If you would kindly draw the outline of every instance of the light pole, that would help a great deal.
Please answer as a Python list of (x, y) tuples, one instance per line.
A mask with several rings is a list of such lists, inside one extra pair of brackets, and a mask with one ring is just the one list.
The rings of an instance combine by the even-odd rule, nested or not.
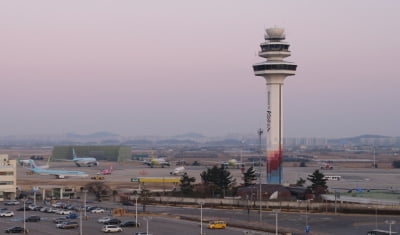
[(24, 222), (23, 220), (24, 234), (25, 234), (27, 233), (26, 228), (26, 199), (27, 198), (23, 199), (23, 209), (24, 209), (23, 214), (24, 220), (23, 218)]
[(281, 211), (278, 209), (272, 211), (275, 212), (275, 235), (278, 235), (278, 213)]
[(389, 224), (389, 234), (392, 234), (391, 229), (392, 224), (395, 224), (397, 222), (394, 220), (385, 220), (385, 223), (388, 224)]
[(262, 220), (262, 206), (261, 202), (262, 198), (262, 193), (261, 176), (261, 159), (262, 155), (261, 142), (261, 137), (263, 133), (263, 130), (260, 128), (257, 132), (259, 136), (259, 217), (260, 223)]
[(86, 211), (86, 208), (82, 208), (81, 206), (80, 211), (80, 227), (79, 225), (80, 229), (80, 233), (78, 234), (83, 235), (82, 226), (83, 223), (82, 218), (82, 210), (85, 209)]
[(149, 230), (148, 221), (151, 220), (151, 217), (148, 217), (143, 219), (146, 220), (146, 234), (149, 234)]
[(137, 204), (138, 196), (136, 195), (134, 196), (135, 202), (135, 226), (138, 227), (138, 213), (137, 215), (138, 212), (137, 207), (138, 209)]
[(202, 225), (203, 219), (203, 207), (204, 201), (199, 201), (200, 207), (200, 235), (203, 235), (203, 223)]
[(86, 206), (87, 208), (86, 202), (87, 204), (87, 194), (88, 190), (84, 189), (86, 190), (81, 191), (84, 193), (84, 203), (83, 201), (84, 205), (84, 215), (86, 221), (87, 219), (87, 214), (86, 213), (87, 211)]

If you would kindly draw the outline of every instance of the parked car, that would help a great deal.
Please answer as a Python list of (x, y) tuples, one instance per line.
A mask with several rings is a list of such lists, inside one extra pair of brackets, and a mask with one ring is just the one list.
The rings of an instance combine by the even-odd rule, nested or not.
[[(5, 230), (5, 233), (24, 233), (24, 229), (23, 227), (15, 226), (16, 227), (12, 227)], [(25, 234), (26, 233), (29, 231), (25, 230)]]
[(0, 208), (0, 211), (8, 211), (8, 208), (2, 207), (4, 208)]
[(21, 203), (19, 201), (15, 200), (8, 200), (10, 201), (6, 201), (5, 200), (4, 205), (18, 205)]
[(113, 218), (110, 217), (103, 217), (98, 219), (98, 223), (104, 223), (110, 220), (111, 219)]
[(147, 234), (147, 232), (136, 232), (135, 235), (153, 235), (151, 234)]
[(64, 217), (58, 217), (60, 218), (55, 218), (53, 221), (54, 223), (59, 224), (63, 222), (68, 221), (68, 219)]
[(64, 222), (56, 225), (57, 228), (66, 229), (71, 229), (79, 227), (79, 224), (77, 222), (73, 221), (66, 221)]
[(121, 222), (121, 220), (114, 218), (109, 220), (103, 223), (106, 225), (119, 225)]
[(120, 227), (139, 227), (140, 225), (140, 223), (135, 224), (137, 223), (134, 221), (124, 221), (126, 222), (122, 222), (120, 225)]
[(123, 231), (121, 227), (114, 225), (104, 225), (102, 229), (102, 231), (106, 233), (111, 232), (121, 232)]
[(65, 217), (68, 219), (74, 219), (78, 218), (78, 214), (74, 213), (72, 213), (68, 215)]
[(68, 210), (59, 210), (61, 211), (57, 211), (56, 213), (62, 215), (68, 215), (74, 213), (72, 211)]
[(1, 212), (0, 213), (0, 217), (10, 217), (14, 216), (14, 212), (12, 211), (3, 211)]
[(26, 218), (25, 221), (26, 222), (39, 222), (41, 220), (40, 216), (30, 216)]
[(225, 221), (222, 221), (218, 220), (216, 221), (210, 221), (208, 225), (208, 228), (211, 229), (225, 229), (227, 225)]
[(100, 208), (95, 208), (90, 211), (92, 213), (103, 213), (106, 211), (104, 209)]

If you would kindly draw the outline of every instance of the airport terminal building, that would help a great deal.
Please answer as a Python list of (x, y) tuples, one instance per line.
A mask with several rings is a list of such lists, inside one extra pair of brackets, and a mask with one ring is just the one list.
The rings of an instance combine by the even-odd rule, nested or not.
[(9, 160), (7, 154), (0, 154), (0, 201), (8, 200), (11, 199), (15, 199), (16, 195), (16, 160)]

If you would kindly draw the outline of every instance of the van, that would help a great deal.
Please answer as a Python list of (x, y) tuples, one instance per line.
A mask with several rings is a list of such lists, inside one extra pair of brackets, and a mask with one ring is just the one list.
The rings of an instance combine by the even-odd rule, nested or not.
[(225, 229), (227, 225), (225, 221), (218, 220), (216, 221), (210, 221), (208, 225), (208, 228), (211, 229)]

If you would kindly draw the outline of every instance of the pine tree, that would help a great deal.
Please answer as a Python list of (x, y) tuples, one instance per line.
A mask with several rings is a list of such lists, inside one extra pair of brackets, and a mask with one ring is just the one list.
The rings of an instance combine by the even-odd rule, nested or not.
[(255, 181), (257, 178), (255, 172), (255, 168), (254, 170), (253, 166), (249, 168), (248, 168), (246, 172), (243, 173), (244, 185), (245, 186), (253, 185), (254, 184), (253, 181)]
[(184, 196), (189, 195), (191, 195), (193, 192), (193, 187), (192, 183), (194, 183), (196, 179), (193, 177), (189, 177), (186, 172), (181, 178), (180, 181), (180, 187), (181, 191)]
[(318, 197), (322, 194), (326, 193), (328, 188), (326, 184), (327, 179), (325, 179), (325, 177), (323, 173), (321, 173), (318, 169), (314, 171), (313, 174), (309, 175), (308, 176), (307, 180), (309, 180), (312, 184), (309, 188), (311, 189), (316, 196), (317, 197)]

